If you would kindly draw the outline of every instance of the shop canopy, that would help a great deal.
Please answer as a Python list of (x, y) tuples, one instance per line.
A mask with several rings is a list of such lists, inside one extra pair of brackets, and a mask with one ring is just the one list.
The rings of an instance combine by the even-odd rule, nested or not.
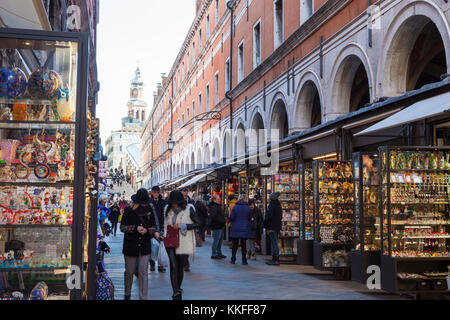
[(192, 176), (192, 174), (189, 174), (189, 175), (182, 177), (170, 183), (166, 184), (167, 187), (170, 186), (174, 185)]
[(182, 188), (190, 186), (200, 181), (204, 178), (215, 171), (212, 170), (198, 175), (197, 175), (191, 179), (180, 186), (179, 188)]
[(426, 99), (418, 102), (381, 121), (374, 125), (354, 135), (356, 136), (370, 134), (372, 133), (391, 128), (408, 123), (414, 122), (433, 117), (446, 113), (450, 114), (450, 92), (436, 96), (432, 98)]

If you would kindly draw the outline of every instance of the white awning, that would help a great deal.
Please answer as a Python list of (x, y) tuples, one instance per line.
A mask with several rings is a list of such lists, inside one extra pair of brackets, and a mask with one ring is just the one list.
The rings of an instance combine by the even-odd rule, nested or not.
[(179, 188), (182, 188), (190, 186), (198, 182), (214, 171), (212, 170), (198, 175), (194, 177), (180, 186)]
[(192, 176), (192, 174), (185, 176), (174, 181), (168, 184), (167, 185), (167, 186), (171, 186), (176, 184)]
[(381, 121), (374, 125), (354, 135), (356, 136), (363, 135), (387, 129), (411, 122), (419, 121), (425, 119), (440, 115), (446, 112), (450, 112), (450, 92), (449, 92), (424, 100), (418, 102)]
[(31, 29), (40, 30), (51, 30), (51, 26), (49, 21), (42, 1), (28, 0), (11, 0), (9, 1), (0, 1), (0, 27), (3, 23), (6, 27), (13, 28)]

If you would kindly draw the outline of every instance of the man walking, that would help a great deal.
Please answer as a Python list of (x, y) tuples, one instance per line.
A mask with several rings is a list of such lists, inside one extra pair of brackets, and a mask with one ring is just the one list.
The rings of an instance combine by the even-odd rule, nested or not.
[(213, 236), (212, 253), (211, 259), (223, 259), (227, 257), (222, 254), (221, 248), (223, 240), (223, 235), (225, 224), (225, 216), (223, 210), (221, 206), (221, 199), (216, 193), (212, 198), (209, 206), (210, 216), (210, 228), (212, 231)]
[(198, 231), (200, 237), (202, 241), (205, 241), (205, 234), (208, 215), (207, 209), (202, 200), (202, 196), (198, 195), (196, 198), (195, 207), (198, 217), (200, 221), (200, 227)]
[(278, 238), (278, 234), (281, 230), (282, 213), (282, 209), (281, 204), (278, 199), (280, 195), (280, 192), (274, 192), (269, 196), (270, 202), (266, 217), (264, 221), (264, 226), (268, 232), (271, 243), (272, 261), (266, 263), (269, 265), (280, 265), (279, 258)]
[[(151, 190), (150, 205), (152, 208), (154, 212), (156, 212), (160, 228), (161, 233), (164, 233), (164, 209), (167, 204), (167, 202), (165, 201), (160, 193), (160, 189), (159, 186), (154, 186)], [(155, 261), (154, 261), (150, 259), (150, 271), (155, 271)], [(158, 265), (158, 272), (164, 272), (166, 271), (164, 267)]]

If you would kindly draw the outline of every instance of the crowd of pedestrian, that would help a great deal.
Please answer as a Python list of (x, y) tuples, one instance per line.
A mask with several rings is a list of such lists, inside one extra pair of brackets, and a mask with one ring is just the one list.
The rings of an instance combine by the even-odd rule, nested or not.
[[(231, 263), (236, 265), (236, 257), (239, 247), (241, 248), (242, 264), (247, 266), (249, 260), (256, 260), (256, 243), (260, 247), (264, 227), (270, 238), (272, 258), (268, 265), (279, 265), (278, 233), (281, 229), (282, 208), (278, 198), (280, 194), (276, 192), (270, 195), (270, 201), (265, 219), (259, 207), (261, 198), (246, 200), (242, 194), (237, 197), (229, 195), (226, 207), (222, 201), (222, 190), (216, 187), (211, 195), (205, 192), (194, 195), (186, 188), (163, 194), (158, 186), (154, 186), (151, 190), (141, 189), (134, 194), (129, 202), (122, 198), (117, 201), (101, 201), (98, 208), (99, 221), (104, 236), (117, 235), (117, 228), (120, 222), (120, 231), (124, 234), (122, 251), (125, 262), (124, 280), (125, 284), (125, 300), (130, 300), (133, 280), (133, 276), (138, 276), (139, 298), (146, 301), (148, 293), (148, 268), (152, 272), (156, 271), (156, 264), (158, 264), (158, 272), (166, 273), (166, 267), (170, 267), (170, 279), (173, 293), (172, 299), (181, 301), (183, 292), (181, 287), (185, 272), (191, 271), (189, 258), (205, 240), (207, 232), (212, 236), (211, 259), (218, 260), (227, 258), (222, 251), (225, 229), (229, 227), (229, 235), (232, 245)], [(161, 264), (159, 257), (162, 251), (152, 254), (152, 248), (155, 241), (159, 247), (164, 246), (168, 261), (166, 265)], [(106, 218), (111, 224), (107, 223)]]

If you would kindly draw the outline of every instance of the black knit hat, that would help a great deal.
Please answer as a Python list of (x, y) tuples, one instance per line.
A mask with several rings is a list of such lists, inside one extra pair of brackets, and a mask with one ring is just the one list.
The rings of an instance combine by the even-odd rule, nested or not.
[(136, 194), (131, 196), (131, 199), (134, 203), (139, 204), (148, 204), (150, 200), (149, 194), (147, 190), (144, 188), (142, 188), (138, 190)]
[(160, 187), (158, 186), (153, 186), (151, 190), (153, 191), (160, 192)]
[(180, 205), (186, 202), (183, 195), (182, 194), (179, 190), (174, 190), (170, 193), (168, 201), (170, 205), (171, 204), (175, 204)]

